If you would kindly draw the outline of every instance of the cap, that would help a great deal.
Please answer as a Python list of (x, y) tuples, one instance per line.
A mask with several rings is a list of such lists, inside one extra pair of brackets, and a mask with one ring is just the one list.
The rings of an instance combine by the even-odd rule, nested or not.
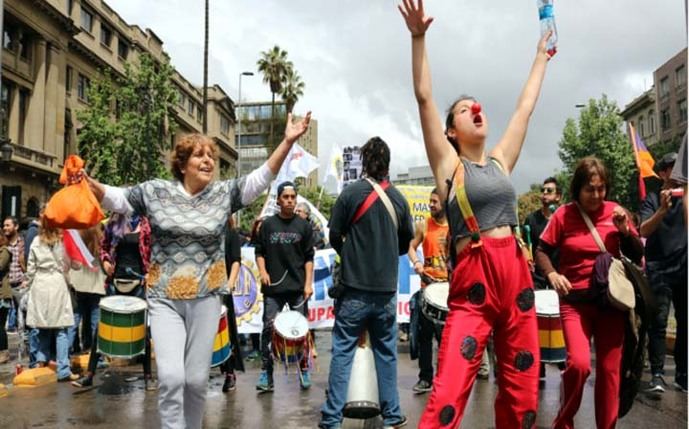
[(661, 171), (673, 166), (675, 164), (677, 157), (677, 153), (675, 152), (671, 152), (666, 154), (655, 164), (656, 171)]
[(291, 188), (292, 189), (296, 192), (296, 187), (293, 182), (289, 181), (285, 181), (285, 182), (280, 183), (277, 189), (277, 197), (280, 197), (283, 192), (287, 189)]

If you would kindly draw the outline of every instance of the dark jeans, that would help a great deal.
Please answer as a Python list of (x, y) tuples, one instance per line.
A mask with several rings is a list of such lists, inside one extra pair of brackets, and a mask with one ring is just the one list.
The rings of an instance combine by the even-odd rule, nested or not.
[[(308, 316), (307, 303), (302, 292), (295, 292), (269, 296), (264, 296), (263, 328), (261, 337), (262, 368), (272, 375), (273, 369), (273, 362), (270, 345), (272, 340), (274, 325), (274, 321), (277, 315), (287, 303), (291, 310), (303, 312), (304, 316)], [(303, 356), (301, 363), (301, 369), (308, 369), (307, 356)]]
[(84, 321), (81, 338), (82, 343), (78, 350), (86, 350), (91, 348), (91, 340), (99, 322), (99, 314), (100, 316), (99, 304), (102, 295), (80, 292), (76, 292), (76, 300), (77, 306), (74, 310), (74, 325), (69, 330), (69, 342), (70, 346), (74, 346), (75, 342), (81, 322)]
[(7, 317), (9, 312), (9, 307), (2, 307), (0, 310), (0, 351), (8, 350), (8, 339), (6, 330), (5, 326), (7, 321)]
[(664, 374), (664, 368), (666, 345), (666, 331), (669, 312), (671, 303), (674, 305), (677, 328), (674, 355), (677, 373), (687, 373), (687, 265), (685, 260), (680, 267), (671, 269), (662, 269), (652, 262), (647, 263), (647, 273), (650, 286), (654, 293), (658, 312), (649, 329), (649, 357), (652, 374)]
[[(438, 342), (439, 348), (442, 334), (442, 327), (429, 320), (422, 312), (418, 319), (418, 325), (419, 369), (419, 379), (432, 383), (434, 371), (433, 366), (433, 337)], [(417, 307), (415, 310), (421, 312), (421, 308)]]

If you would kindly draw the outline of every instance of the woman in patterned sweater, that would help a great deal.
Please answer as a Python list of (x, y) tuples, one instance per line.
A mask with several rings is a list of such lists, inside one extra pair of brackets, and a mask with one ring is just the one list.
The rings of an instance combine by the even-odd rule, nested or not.
[(283, 140), (265, 163), (245, 177), (223, 181), (212, 181), (219, 150), (211, 138), (198, 134), (186, 135), (176, 144), (171, 161), (173, 180), (153, 179), (128, 188), (116, 188), (101, 184), (85, 175), (94, 193), (104, 208), (120, 213), (137, 212), (149, 218), (152, 235), (150, 267), (146, 279), (148, 303), (153, 341), (155, 345), (159, 390), (159, 410), (162, 428), (200, 428), (202, 424), (209, 369), (214, 339), (221, 309), (220, 295), (229, 294), (225, 263), (224, 235), (229, 215), (249, 204), (265, 190), (280, 168), (294, 142), (307, 131), (311, 112), (295, 123), (289, 114)]

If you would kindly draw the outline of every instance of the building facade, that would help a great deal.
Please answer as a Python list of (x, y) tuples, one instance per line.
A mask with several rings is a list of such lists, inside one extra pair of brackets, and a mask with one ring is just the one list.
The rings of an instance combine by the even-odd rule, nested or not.
[[(81, 126), (76, 113), (88, 107), (88, 91), (92, 81), (101, 78), (105, 69), (115, 76), (124, 76), (126, 63), (136, 67), (142, 54), (150, 54), (156, 61), (163, 62), (169, 59), (163, 48), (163, 41), (151, 30), (128, 24), (102, 0), (5, 0), (2, 41), (2, 85), (0, 103), (5, 113), (5, 130), (12, 148), (11, 159), (2, 163), (0, 170), (3, 216), (34, 217), (38, 215), (38, 209), (59, 186), (57, 180), (66, 157), (77, 151), (78, 134)], [(234, 103), (218, 85), (209, 88), (208, 119), (208, 133), (219, 145), (221, 154), (219, 174), (235, 172), (237, 155), (234, 145)], [(203, 118), (202, 91), (176, 71), (172, 79), (179, 92), (178, 103), (174, 108), (171, 117), (177, 124), (176, 133), (171, 136), (171, 147), (184, 133), (201, 132)]]
[(647, 146), (668, 141), (679, 142), (687, 130), (687, 48), (685, 48), (659, 67), (653, 74), (654, 82), (653, 87), (636, 98), (625, 107), (621, 114), (625, 121), (632, 123)]
[(400, 173), (392, 182), (396, 185), (414, 185), (435, 186), (435, 180), (430, 166), (418, 166), (416, 167), (410, 167), (406, 173)]
[[(239, 162), (241, 169), (241, 174), (246, 174), (264, 163), (271, 152), (270, 137), (270, 132), (272, 113), (272, 107), (271, 102), (243, 102), (237, 110), (241, 123), (237, 125), (237, 130), (241, 130), (241, 135), (237, 134), (236, 139), (238, 146), (240, 158)], [(308, 152), (318, 158), (318, 121), (312, 118), (308, 131), (296, 142)], [(275, 106), (274, 135), (274, 142), (278, 144), (284, 133), (285, 120), (287, 112), (284, 101), (276, 101)], [(305, 186), (312, 187), (318, 184), (318, 171), (316, 168), (304, 182)], [(302, 117), (295, 114), (294, 120), (298, 120)]]

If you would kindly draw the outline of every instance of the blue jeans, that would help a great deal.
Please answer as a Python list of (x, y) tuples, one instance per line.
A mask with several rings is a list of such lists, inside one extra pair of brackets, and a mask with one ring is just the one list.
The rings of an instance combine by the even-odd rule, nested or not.
[(69, 356), (68, 328), (58, 328), (54, 329), (44, 328), (37, 329), (38, 349), (36, 352), (36, 362), (48, 363), (50, 359), (50, 353), (52, 334), (54, 331), (56, 335), (56, 349), (57, 373), (58, 379), (63, 379), (71, 375)]
[(396, 314), (396, 293), (371, 293), (348, 288), (343, 295), (336, 303), (336, 316), (332, 336), (332, 358), (330, 363), (328, 397), (321, 409), (322, 414), (320, 427), (327, 428), (339, 427), (343, 417), (343, 411), (350, 379), (353, 359), (359, 336), (364, 329), (368, 329), (375, 361), (380, 403), (384, 425), (393, 425), (403, 419), (400, 407), (397, 386), (397, 337)]
[(74, 325), (68, 329), (68, 337), (70, 348), (74, 343), (74, 339), (78, 330), (83, 317), (90, 316), (90, 330), (83, 329), (83, 337), (81, 338), (82, 346), (81, 350), (84, 351), (90, 349), (91, 343), (94, 339), (93, 337), (99, 322), (99, 303), (101, 295), (89, 293), (76, 292), (76, 299), (77, 305), (74, 311)]

